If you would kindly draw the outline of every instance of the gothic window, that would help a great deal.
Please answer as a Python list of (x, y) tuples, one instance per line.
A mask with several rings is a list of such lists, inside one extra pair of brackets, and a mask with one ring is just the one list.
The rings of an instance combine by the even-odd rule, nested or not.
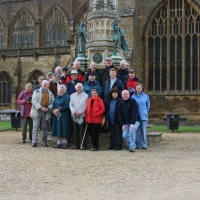
[(0, 104), (10, 104), (11, 102), (11, 89), (12, 81), (9, 75), (5, 72), (0, 72)]
[(39, 85), (39, 84), (38, 80), (39, 76), (44, 76), (44, 74), (37, 70), (36, 70), (32, 72), (29, 77), (27, 81), (28, 82), (33, 84), (33, 87)]
[(165, 0), (160, 9), (155, 14), (148, 29), (147, 42), (147, 77), (146, 81), (148, 86), (148, 90), (154, 92), (165, 92), (169, 93), (178, 92), (195, 92), (200, 90), (200, 20), (200, 15), (196, 9), (186, 0)]
[(4, 25), (1, 19), (0, 20), (0, 49), (3, 49), (4, 47)]
[(15, 25), (14, 23), (13, 40), (13, 47), (16, 48), (29, 48), (34, 47), (35, 37), (35, 28), (34, 21), (31, 15), (25, 10), (23, 10), (19, 15), (17, 18)]
[(45, 26), (45, 46), (66, 46), (67, 44), (67, 19), (63, 12), (57, 7), (56, 7), (49, 13)]

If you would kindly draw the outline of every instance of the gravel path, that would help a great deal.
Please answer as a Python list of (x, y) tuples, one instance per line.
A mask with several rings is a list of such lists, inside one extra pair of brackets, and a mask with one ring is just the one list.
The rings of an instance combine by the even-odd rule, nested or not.
[(101, 150), (97, 152), (74, 150), (53, 149), (51, 146), (46, 148), (39, 146), (36, 148), (32, 148), (30, 143), (20, 144), (21, 133), (19, 132), (0, 132), (0, 199), (46, 200), (72, 200), (76, 199), (85, 200), (105, 200), (109, 199), (116, 200), (125, 200), (129, 199), (140, 200), (200, 200), (200, 134), (182, 134), (170, 133), (162, 135), (162, 140), (156, 145), (149, 146), (148, 150), (139, 150), (135, 153), (131, 153), (126, 150), (116, 151)]

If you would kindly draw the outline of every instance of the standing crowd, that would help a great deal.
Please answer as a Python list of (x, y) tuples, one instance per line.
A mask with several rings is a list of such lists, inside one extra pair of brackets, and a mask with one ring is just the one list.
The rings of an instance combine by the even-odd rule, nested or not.
[[(41, 145), (48, 148), (47, 139), (48, 130), (52, 136), (57, 138), (57, 143), (52, 147), (57, 148), (68, 149), (66, 148), (85, 150), (87, 133), (89, 133), (91, 138), (91, 151), (99, 151), (99, 135), (101, 127), (107, 130), (110, 134), (110, 138), (108, 150), (122, 150), (123, 146), (123, 138), (130, 152), (140, 148), (147, 149), (146, 131), (148, 120), (148, 112), (150, 108), (150, 101), (148, 95), (144, 93), (142, 84), (139, 78), (135, 74), (134, 69), (128, 69), (126, 61), (122, 59), (119, 69), (113, 65), (112, 57), (105, 58), (106, 67), (101, 71), (96, 68), (96, 62), (91, 62), (88, 70), (84, 73), (80, 68), (80, 62), (76, 60), (73, 64), (73, 69), (69, 72), (67, 67), (57, 67), (54, 73), (48, 72), (46, 78), (43, 75), (38, 78), (39, 84), (33, 88), (32, 83), (27, 84), (24, 91), (21, 92), (16, 102), (20, 105), (22, 130), (22, 143), (25, 143), (27, 138), (27, 125), (29, 125), (29, 139), (33, 147), (37, 147), (38, 143), (38, 133), (42, 130), (42, 138)], [(69, 141), (73, 133), (74, 139), (74, 145)]]

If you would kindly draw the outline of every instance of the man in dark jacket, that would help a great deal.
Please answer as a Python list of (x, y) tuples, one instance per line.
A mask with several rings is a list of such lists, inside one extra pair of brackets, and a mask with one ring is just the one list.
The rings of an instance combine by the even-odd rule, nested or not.
[(103, 86), (106, 80), (110, 79), (110, 74), (109, 70), (112, 68), (114, 68), (116, 70), (117, 74), (117, 78), (119, 78), (118, 75), (119, 77), (118, 72), (118, 70), (113, 64), (112, 58), (111, 57), (107, 57), (105, 60), (106, 64), (106, 68), (102, 71), (102, 75), (101, 84)]
[(125, 87), (125, 83), (127, 79), (129, 74), (129, 70), (128, 70), (126, 61), (124, 60), (123, 59), (120, 63), (119, 74), (119, 78), (123, 83)]
[(67, 94), (70, 95), (76, 92), (76, 91), (75, 87), (77, 83), (82, 83), (83, 84), (78, 78), (78, 74), (77, 70), (73, 69), (73, 71), (72, 69), (70, 75), (72, 80), (70, 81), (66, 84), (67, 90)]
[(135, 143), (136, 135), (136, 131), (139, 125), (140, 116), (139, 113), (139, 108), (137, 103), (135, 99), (130, 98), (130, 92), (129, 94), (128, 90), (123, 90), (122, 93), (122, 97), (123, 99), (119, 102), (118, 111), (118, 116), (120, 123), (122, 126), (123, 136), (124, 140), (125, 140), (130, 152), (135, 152), (136, 145)]
[(124, 89), (124, 85), (123, 85), (122, 81), (117, 78), (116, 79), (117, 71), (115, 68), (112, 68), (109, 70), (110, 74), (110, 78), (107, 80), (105, 82), (103, 86), (103, 94), (104, 102), (107, 102), (107, 100), (109, 93), (110, 92), (112, 88), (117, 88), (120, 92)]

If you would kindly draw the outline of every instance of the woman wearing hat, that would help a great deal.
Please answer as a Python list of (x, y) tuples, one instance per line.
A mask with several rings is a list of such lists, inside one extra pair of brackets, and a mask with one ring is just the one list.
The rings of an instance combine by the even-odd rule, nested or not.
[(96, 74), (94, 72), (90, 72), (88, 81), (84, 84), (84, 86), (83, 91), (88, 94), (88, 97), (91, 97), (91, 91), (92, 89), (96, 89), (99, 95), (101, 95), (102, 91), (102, 89), (99, 82), (97, 81), (96, 80)]

